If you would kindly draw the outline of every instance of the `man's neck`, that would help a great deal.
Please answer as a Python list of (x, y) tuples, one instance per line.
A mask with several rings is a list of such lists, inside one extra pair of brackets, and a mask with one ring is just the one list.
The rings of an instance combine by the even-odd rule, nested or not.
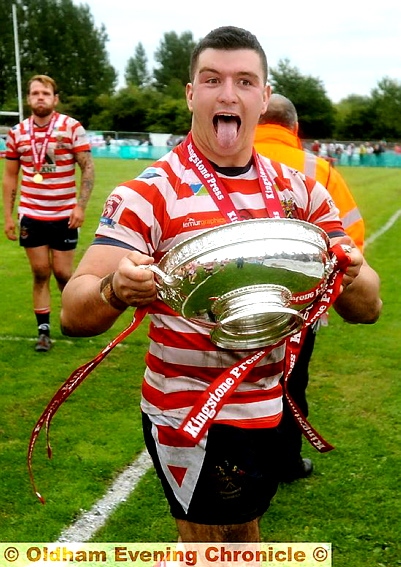
[(54, 110), (52, 113), (46, 116), (42, 117), (38, 116), (34, 114), (32, 115), (34, 124), (40, 128), (46, 127), (50, 122), (54, 113)]
[(212, 162), (210, 163), (216, 171), (230, 177), (235, 177), (247, 173), (251, 167), (253, 162), (253, 156), (245, 166), (220, 166)]

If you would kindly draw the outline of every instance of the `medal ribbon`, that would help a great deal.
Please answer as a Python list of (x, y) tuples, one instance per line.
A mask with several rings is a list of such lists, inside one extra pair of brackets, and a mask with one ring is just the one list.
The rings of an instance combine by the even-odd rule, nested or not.
[(29, 121), (29, 125), (30, 143), (33, 156), (34, 169), (39, 173), (40, 173), (42, 166), (44, 162), (51, 134), (58, 116), (58, 113), (54, 112), (47, 129), (45, 135), (41, 149), (39, 155), (37, 150), (35, 138), (34, 123), (33, 116), (30, 117)]
[(335, 301), (340, 293), (343, 276), (350, 262), (350, 258), (343, 249), (341, 245), (337, 244), (330, 249), (332, 255), (331, 259), (334, 264), (334, 268), (320, 296), (301, 312), (305, 322), (301, 330), (297, 333), (287, 338), (286, 361), (283, 383), (283, 389), (286, 400), (295, 419), (303, 434), (309, 443), (321, 453), (331, 451), (334, 447), (324, 439), (313, 427), (304, 416), (302, 412), (292, 398), (288, 391), (288, 381), (303, 344), (306, 334), (307, 328), (315, 323), (328, 309)]
[(44, 504), (45, 500), (37, 490), (34, 481), (32, 467), (32, 458), (34, 447), (42, 427), (46, 424), (46, 433), (48, 457), (51, 458), (52, 452), (49, 435), (50, 424), (55, 414), (61, 405), (76, 389), (83, 381), (103, 360), (116, 346), (138, 327), (144, 318), (147, 312), (147, 308), (137, 308), (134, 313), (133, 319), (128, 326), (90, 361), (75, 370), (57, 391), (47, 406), (38, 420), (31, 434), (27, 457), (29, 474), (33, 488), (40, 501)]

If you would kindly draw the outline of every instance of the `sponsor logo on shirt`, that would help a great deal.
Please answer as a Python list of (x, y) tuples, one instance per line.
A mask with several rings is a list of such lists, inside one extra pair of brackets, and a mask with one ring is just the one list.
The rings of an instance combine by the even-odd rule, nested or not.
[(183, 223), (183, 228), (205, 228), (217, 226), (225, 224), (223, 219), (221, 217), (205, 219), (195, 219), (192, 217), (188, 217)]

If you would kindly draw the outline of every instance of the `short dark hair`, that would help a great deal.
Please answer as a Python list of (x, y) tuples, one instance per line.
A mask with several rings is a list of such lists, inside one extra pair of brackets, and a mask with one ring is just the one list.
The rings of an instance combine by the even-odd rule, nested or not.
[(41, 83), (47, 87), (51, 87), (53, 90), (54, 95), (58, 94), (59, 90), (55, 80), (50, 77), (46, 75), (40, 74), (33, 76), (28, 82), (27, 89), (27, 93), (29, 96), (30, 92), (31, 84), (35, 81), (37, 81)]
[(254, 51), (259, 54), (263, 68), (264, 82), (267, 83), (268, 73), (268, 67), (266, 55), (261, 45), (255, 35), (245, 29), (232, 26), (224, 26), (215, 29), (210, 32), (202, 39), (198, 43), (192, 52), (190, 64), (190, 77), (191, 83), (194, 79), (196, 66), (197, 66), (200, 54), (205, 50), (209, 48), (214, 49), (226, 50), (249, 49)]

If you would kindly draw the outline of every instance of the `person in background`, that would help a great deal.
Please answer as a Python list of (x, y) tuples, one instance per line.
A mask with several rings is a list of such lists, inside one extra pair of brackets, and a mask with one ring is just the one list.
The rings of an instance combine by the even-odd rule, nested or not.
[(277, 467), (279, 434), (277, 428), (281, 418), (282, 398), (281, 378), (285, 360), (285, 344), (274, 345), (266, 357), (260, 359), (231, 394), (219, 412), (209, 412), (208, 431), (201, 430), (200, 439), (183, 435), (182, 427), (204, 394), (208, 396), (231, 368), (249, 357), (249, 351), (222, 348), (214, 344), (207, 329), (175, 312), (159, 298), (153, 272), (146, 268), (183, 240), (200, 235), (207, 229), (246, 219), (284, 216), (284, 206), (291, 200), (298, 218), (315, 223), (330, 235), (332, 243), (349, 244), (350, 263), (342, 281), (342, 291), (334, 303), (335, 309), (350, 322), (372, 323), (380, 316), (379, 278), (344, 232), (331, 198), (323, 186), (255, 153), (253, 147), (254, 132), (259, 118), (266, 110), (270, 96), (266, 56), (257, 38), (248, 31), (232, 26), (224, 26), (211, 31), (195, 47), (190, 62), (190, 82), (186, 87), (187, 105), (192, 114), (192, 128), (186, 139), (134, 179), (116, 187), (107, 199), (94, 240), (62, 293), (61, 326), (67, 336), (91, 336), (105, 332), (129, 306), (147, 310), (150, 320), (148, 349), (141, 404), (145, 442), (164, 490), (182, 542), (256, 542), (260, 540), (259, 523), (278, 487)]
[[(94, 166), (85, 130), (79, 122), (73, 118), (57, 112), (56, 107), (59, 100), (57, 84), (51, 77), (44, 75), (34, 75), (28, 83), (27, 101), (32, 115), (10, 129), (6, 143), (6, 158), (3, 179), (4, 229), (7, 239), (15, 241), (17, 224), (12, 216), (17, 195), (20, 169), (22, 174), (18, 212), (19, 242), (25, 249), (33, 275), (33, 307), (37, 323), (38, 335), (34, 350), (46, 353), (51, 348), (50, 329), (51, 298), (50, 289), (50, 278), (53, 273), (61, 292), (72, 274), (74, 253), (78, 240), (78, 230), (85, 220), (85, 211), (94, 185)], [(76, 162), (81, 170), (80, 190), (78, 197), (75, 176)]]
[(360, 165), (365, 165), (366, 161), (367, 149), (365, 144), (363, 143), (361, 143), (359, 147), (359, 159)]
[(312, 143), (311, 147), (311, 151), (317, 156), (321, 155), (320, 154), (321, 149), (321, 145), (319, 141), (317, 140), (316, 140)]
[[(361, 251), (363, 250), (365, 229), (363, 220), (353, 197), (343, 177), (327, 160), (303, 149), (302, 143), (298, 135), (299, 122), (296, 109), (291, 100), (279, 94), (271, 94), (267, 110), (260, 118), (255, 134), (254, 144), (257, 151), (272, 160), (283, 163), (318, 181), (328, 190), (338, 210), (344, 229)], [(312, 460), (302, 457), (302, 433), (288, 406), (284, 401), (283, 418), (279, 426), (282, 437), (282, 469), (280, 477), (283, 482), (289, 482), (309, 476), (313, 469)], [(291, 395), (306, 417), (308, 414), (306, 391), (309, 379), (309, 365), (314, 347), (316, 329), (309, 328), (303, 347), (289, 380), (288, 387)]]
[(344, 151), (343, 146), (339, 143), (337, 143), (335, 147), (335, 164), (340, 166), (342, 157)]
[(355, 144), (353, 143), (349, 143), (346, 147), (346, 152), (348, 164), (349, 165), (351, 166), (353, 163), (355, 152)]

